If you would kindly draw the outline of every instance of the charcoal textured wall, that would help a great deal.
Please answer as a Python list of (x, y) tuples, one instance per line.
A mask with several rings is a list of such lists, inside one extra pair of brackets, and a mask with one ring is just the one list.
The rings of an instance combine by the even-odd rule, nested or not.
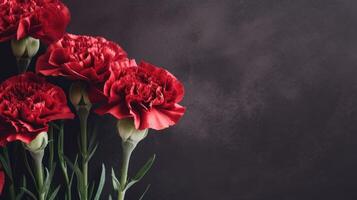
[[(117, 42), (133, 57), (139, 60), (143, 59), (165, 67), (182, 80), (187, 90), (183, 104), (188, 107), (186, 114), (177, 126), (163, 131), (150, 131), (149, 137), (139, 145), (134, 154), (131, 175), (151, 154), (157, 153), (157, 161), (148, 175), (128, 192), (128, 200), (137, 199), (148, 183), (153, 184), (145, 199), (158, 200), (295, 200), (337, 199), (352, 200), (357, 199), (357, 14), (357, 2), (353, 0), (153, 0), (109, 0), (99, 1), (91, 0), (81, 1), (65, 0), (73, 15), (68, 32), (79, 34), (100, 35)], [(90, 119), (99, 125), (99, 149), (92, 162), (91, 178), (98, 178), (101, 162), (105, 163), (109, 172), (110, 167), (119, 170), (120, 160), (120, 141), (113, 127), (115, 122), (109, 117), (99, 119), (94, 116)], [(1, 57), (9, 59), (1, 65), (2, 78), (13, 73), (7, 68), (15, 65), (3, 49)], [(78, 131), (75, 127), (78, 121), (67, 122), (67, 136), (75, 138)], [(72, 156), (76, 149), (76, 143), (68, 139), (67, 153)], [(105, 200), (112, 189), (109, 180), (105, 188)]]

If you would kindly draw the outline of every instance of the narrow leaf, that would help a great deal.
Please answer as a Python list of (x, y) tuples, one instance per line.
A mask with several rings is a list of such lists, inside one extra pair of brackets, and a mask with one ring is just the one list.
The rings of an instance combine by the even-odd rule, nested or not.
[[(5, 158), (1, 155), (0, 156), (0, 161), (3, 169), (8, 177), (10, 178), (12, 177), (11, 173), (11, 169), (10, 169), (8, 164)], [(13, 180), (10, 181), (13, 182)]]
[(139, 199), (139, 200), (143, 200), (143, 198), (148, 191), (151, 185), (149, 184), (146, 188), (145, 190)]
[(27, 154), (25, 148), (22, 148), (24, 153), (23, 156), (24, 154), (24, 159), (25, 165), (32, 180), (35, 186), (37, 191), (39, 191), (38, 186), (37, 188), (37, 183), (32, 171), (30, 166), (29, 163), (27, 156)]
[(153, 164), (155, 160), (156, 156), (155, 153), (145, 164), (137, 173), (126, 186), (125, 188), (126, 190), (128, 189), (133, 185), (142, 179), (148, 171), (149, 171)]
[(33, 199), (36, 200), (37, 200), (36, 196), (30, 191), (23, 187), (19, 188), (22, 190)]
[(112, 178), (112, 184), (115, 191), (118, 191), (120, 187), (120, 182), (117, 178), (115, 174), (113, 167), (112, 169), (112, 176), (111, 174)]
[(96, 151), (98, 147), (98, 144), (96, 144), (93, 149), (90, 150), (90, 153), (86, 159), (86, 160), (88, 163)]
[(145, 176), (145, 174), (149, 171), (153, 164), (155, 160), (156, 156), (155, 153), (145, 164), (138, 172), (134, 177), (133, 180), (137, 180), (138, 181)]
[(39, 189), (40, 193), (45, 193), (45, 195), (48, 191), (49, 186), (50, 188), (51, 178), (50, 173), (46, 167), (45, 170), (45, 180), (42, 188)]
[(48, 200), (54, 200), (58, 192), (59, 192), (60, 186), (58, 186), (51, 195)]
[(80, 198), (81, 198), (81, 197), (84, 193), (86, 189), (84, 185), (85, 184), (81, 182), (83, 174), (82, 173), (78, 166), (79, 165), (73, 165), (69, 159), (66, 156), (64, 157), (66, 161), (69, 166), (74, 172), (76, 174), (77, 180), (77, 187)]
[(104, 186), (105, 182), (105, 167), (103, 163), (102, 166), (102, 170), (100, 180), (96, 194), (94, 200), (99, 200), (100, 196)]
[[(74, 178), (75, 172), (76, 171), (72, 170), (71, 179), (70, 177), (69, 185), (71, 188), (72, 183)], [(74, 166), (78, 168), (78, 154), (77, 154), (75, 159)]]
[(88, 187), (90, 188), (89, 191), (88, 199), (92, 199), (92, 196), (94, 192), (95, 182), (94, 180)]
[[(19, 194), (16, 196), (16, 200), (21, 200), (25, 192), (23, 191), (25, 190), (21, 190)], [(26, 188), (27, 184), (26, 181), (26, 177), (24, 174), (23, 178), (22, 187), (25, 188)]]
[(97, 133), (96, 135), (97, 131), (97, 126), (95, 125), (91, 132), (91, 136), (88, 147), (90, 148), (88, 149), (92, 149), (94, 145), (97, 140), (96, 139)]

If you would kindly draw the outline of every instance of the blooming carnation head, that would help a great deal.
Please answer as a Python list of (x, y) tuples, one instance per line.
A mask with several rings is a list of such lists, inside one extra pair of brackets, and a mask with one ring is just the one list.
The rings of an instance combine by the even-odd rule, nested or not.
[(29, 72), (9, 78), (0, 85), (0, 145), (3, 146), (8, 142), (19, 140), (26, 143), (31, 142), (39, 133), (48, 131), (48, 123), (53, 120), (74, 118), (74, 116), (67, 105), (67, 102), (65, 94), (62, 89), (45, 81), (45, 79), (31, 72)]
[(35, 67), (37, 72), (47, 76), (63, 76), (73, 80), (82, 80), (90, 82), (92, 84), (103, 83), (109, 76), (109, 65), (114, 62), (127, 59), (127, 53), (118, 45), (101, 37), (97, 37), (67, 34), (61, 39), (52, 45), (51, 44), (44, 55), (40, 56)]
[(184, 88), (180, 81), (170, 73), (168, 71), (145, 62), (143, 62), (136, 66), (125, 67), (119, 66), (111, 67), (111, 75), (104, 85), (103, 93), (108, 99), (107, 103), (96, 110), (98, 114), (110, 113), (110, 114), (119, 119), (130, 118), (134, 119), (135, 128), (141, 130), (148, 128), (150, 128), (158, 130), (166, 128), (177, 123), (179, 119), (184, 115), (185, 108), (178, 104), (183, 99), (184, 93)]
[(58, 0), (0, 0), (0, 42), (6, 41), (12, 39), (19, 40), (29, 36), (39, 39), (46, 43), (50, 43), (55, 41), (62, 37), (70, 20), (70, 14), (68, 8)]

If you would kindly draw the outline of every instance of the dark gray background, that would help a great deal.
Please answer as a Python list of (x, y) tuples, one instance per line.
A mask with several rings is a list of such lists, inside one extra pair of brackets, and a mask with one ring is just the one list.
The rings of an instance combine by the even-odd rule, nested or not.
[[(100, 35), (117, 42), (133, 57), (139, 60), (143, 59), (165, 67), (177, 76), (185, 85), (186, 93), (183, 105), (187, 106), (186, 114), (177, 126), (160, 132), (150, 131), (149, 137), (139, 145), (133, 156), (131, 175), (153, 153), (157, 153), (157, 161), (148, 175), (128, 192), (128, 200), (136, 200), (148, 183), (152, 186), (145, 199), (156, 200), (312, 200), (357, 199), (357, 13), (357, 2), (353, 0), (220, 0), (213, 1), (187, 0), (104, 0), (100, 1), (90, 0), (82, 1), (66, 0), (73, 16), (68, 32), (79, 34)], [(91, 176), (98, 179), (100, 165), (103, 160), (109, 170), (112, 165), (118, 172), (120, 161), (120, 141), (113, 128), (114, 122), (110, 117), (96, 120), (100, 127), (100, 147), (92, 163)], [(76, 151), (76, 144), (71, 139), (67, 150), (70, 155)], [(105, 200), (111, 189), (111, 184), (108, 180), (105, 191)], [(78, 122), (72, 121), (66, 126), (75, 127)], [(77, 130), (70, 128), (70, 133), (75, 137)], [(4, 76), (11, 72), (3, 68)]]

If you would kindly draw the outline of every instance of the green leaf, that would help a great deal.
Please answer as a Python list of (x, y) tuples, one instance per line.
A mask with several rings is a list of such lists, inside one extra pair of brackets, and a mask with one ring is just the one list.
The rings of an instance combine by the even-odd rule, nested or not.
[[(76, 171), (72, 170), (71, 179), (70, 177), (69, 185), (71, 188), (72, 183), (74, 178), (75, 172)], [(75, 159), (74, 166), (77, 166), (78, 168), (78, 154), (77, 154)]]
[(87, 158), (86, 156), (86, 162), (89, 162), (92, 157), (96, 151), (98, 147), (98, 144), (97, 144), (92, 148), (94, 149), (89, 150), (90, 154), (89, 154)]
[(45, 169), (45, 179), (42, 189), (41, 187), (39, 191), (41, 194), (45, 193), (45, 194), (47, 193), (50, 186), (51, 181), (51, 177), (50, 173), (46, 167)]
[(27, 156), (27, 152), (26, 152), (25, 148), (22, 148), (24, 153), (23, 156), (24, 154), (24, 159), (25, 165), (30, 176), (35, 186), (37, 191), (39, 190), (37, 186), (37, 183), (32, 171), (32, 170), (29, 164)]
[[(6, 174), (8, 178), (11, 178), (12, 176), (11, 170), (8, 164), (6, 159), (1, 155), (0, 156), (0, 160), (2, 167)], [(12, 182), (13, 182), (13, 180), (9, 180)]]
[(45, 193), (45, 198), (49, 194), (52, 180), (53, 178), (56, 167), (56, 163), (53, 163), (53, 167), (49, 172), (47, 168), (45, 168), (46, 172), (46, 177), (44, 183), (43, 191), (41, 191)]
[(82, 147), (80, 135), (82, 134), (78, 133), (77, 136), (77, 144), (79, 151), (79, 153), (83, 158)]
[(37, 200), (36, 196), (30, 191), (23, 187), (19, 188), (22, 190), (33, 199), (36, 200)]
[(69, 185), (70, 181), (69, 180), (68, 171), (66, 162), (64, 158), (64, 154), (63, 149), (64, 138), (63, 125), (61, 125), (61, 128), (58, 135), (58, 144), (57, 146), (58, 158), (63, 175), (65, 179), (67, 185)]
[(94, 192), (95, 182), (94, 180), (88, 187), (90, 188), (89, 191), (88, 199), (92, 199), (92, 196)]
[(94, 198), (94, 200), (99, 200), (101, 194), (105, 183), (105, 170), (106, 172), (104, 164), (102, 164), (102, 170), (100, 180), (96, 194)]
[(77, 187), (80, 199), (81, 199), (82, 196), (84, 196), (86, 190), (85, 186), (86, 187), (83, 182), (81, 182), (83, 175), (83, 174), (79, 168), (77, 163), (76, 161), (76, 165), (72, 164), (70, 160), (65, 156), (66, 157), (64, 157), (66, 161), (69, 166), (74, 172), (77, 178), (76, 177), (77, 181)]
[(156, 156), (155, 153), (145, 164), (137, 173), (126, 186), (125, 189), (126, 190), (128, 189), (133, 185), (142, 179), (148, 171), (149, 171), (153, 164), (155, 160)]
[(139, 199), (140, 200), (142, 200), (145, 195), (148, 191), (151, 185), (149, 184), (146, 188), (145, 190)]
[(58, 186), (51, 195), (48, 200), (54, 200), (58, 192), (59, 192), (60, 186)]
[(117, 178), (115, 174), (113, 167), (112, 169), (112, 176), (111, 174), (112, 178), (112, 184), (115, 191), (118, 191), (120, 188), (120, 182)]
[(90, 148), (88, 149), (93, 149), (94, 146), (96, 141), (98, 140), (96, 140), (97, 132), (97, 126), (98, 125), (94, 124), (94, 127), (91, 132), (91, 135), (88, 147)]
[[(21, 190), (19, 194), (16, 196), (16, 200), (21, 200), (25, 192), (23, 191), (25, 190)], [(26, 181), (26, 177), (27, 176), (23, 175), (23, 179), (22, 186), (24, 188), (26, 188), (27, 184)]]

